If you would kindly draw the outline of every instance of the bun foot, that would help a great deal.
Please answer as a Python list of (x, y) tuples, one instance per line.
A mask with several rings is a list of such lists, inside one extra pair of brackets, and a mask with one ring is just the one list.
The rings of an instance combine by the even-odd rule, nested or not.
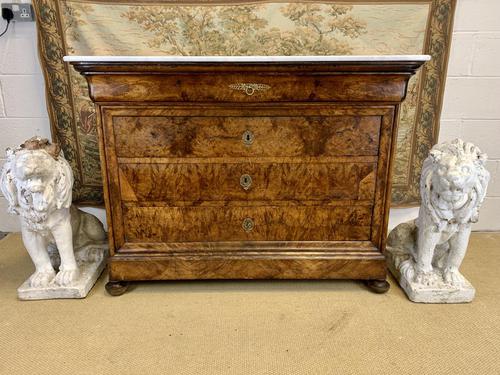
[(106, 283), (105, 288), (108, 293), (112, 296), (119, 296), (123, 294), (127, 291), (129, 285), (128, 282), (120, 281), (110, 281)]
[(389, 290), (390, 286), (390, 284), (384, 279), (380, 280), (366, 280), (365, 283), (368, 288), (373, 292), (379, 294), (385, 293)]

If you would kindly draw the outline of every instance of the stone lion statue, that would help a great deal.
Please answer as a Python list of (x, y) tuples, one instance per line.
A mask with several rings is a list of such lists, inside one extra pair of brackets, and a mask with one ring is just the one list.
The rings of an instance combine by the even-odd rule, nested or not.
[(401, 224), (392, 231), (388, 239), (388, 248), (396, 248), (411, 255), (396, 266), (403, 277), (410, 282), (426, 285), (445, 284), (459, 288), (465, 280), (458, 270), (466, 253), (471, 229), (471, 224), (477, 222), (480, 207), (485, 197), (490, 175), (484, 166), (488, 156), (481, 152), (479, 148), (470, 143), (456, 139), (450, 143), (443, 143), (433, 147), (423, 165), (420, 186), (422, 200), (418, 218), (413, 222)]
[(85, 260), (98, 255), (94, 254), (88, 244), (105, 241), (106, 235), (102, 225), (97, 218), (78, 209), (71, 205), (73, 177), (69, 163), (65, 160), (58, 145), (52, 144), (46, 139), (35, 137), (28, 140), (16, 149), (7, 149), (7, 160), (0, 175), (0, 188), (9, 204), (9, 211), (20, 216), (23, 242), (35, 266), (36, 270), (29, 280), (30, 287), (45, 287), (52, 283), (61, 286), (69, 286), (79, 275), (78, 260)]

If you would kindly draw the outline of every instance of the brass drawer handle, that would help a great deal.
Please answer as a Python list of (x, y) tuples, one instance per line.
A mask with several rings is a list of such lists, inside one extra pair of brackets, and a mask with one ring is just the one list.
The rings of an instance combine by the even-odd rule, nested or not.
[(251, 96), (257, 91), (265, 91), (271, 88), (270, 87), (270, 86), (266, 84), (252, 83), (239, 83), (235, 84), (230, 84), (229, 87), (231, 89), (245, 92), (246, 95)]
[(253, 230), (255, 225), (254, 226), (254, 221), (250, 218), (245, 218), (243, 221), (242, 225), (243, 229), (247, 232), (249, 232)]
[(252, 179), (251, 176), (247, 174), (243, 174), (240, 178), (240, 185), (244, 188), (242, 189), (247, 190), (251, 187), (252, 183)]
[(243, 133), (242, 137), (243, 143), (248, 146), (250, 146), (254, 141), (255, 137), (252, 131), (248, 130), (247, 130)]

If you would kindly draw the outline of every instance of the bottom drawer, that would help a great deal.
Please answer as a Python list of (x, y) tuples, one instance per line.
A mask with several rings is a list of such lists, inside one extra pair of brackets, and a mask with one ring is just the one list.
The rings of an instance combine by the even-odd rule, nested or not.
[(189, 207), (151, 207), (123, 206), (125, 242), (152, 242), (239, 241), (334, 241), (369, 240), (370, 233), (372, 206), (325, 206), (269, 206), (207, 207), (203, 206)]

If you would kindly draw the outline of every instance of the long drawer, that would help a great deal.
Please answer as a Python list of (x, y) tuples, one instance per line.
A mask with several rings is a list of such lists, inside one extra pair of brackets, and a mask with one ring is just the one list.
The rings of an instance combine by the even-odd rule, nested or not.
[(171, 207), (148, 207), (132, 205), (124, 205), (124, 233), (126, 242), (163, 242), (224, 241), (255, 241), (259, 240), (274, 241), (334, 241), (369, 240), (372, 205), (360, 206), (347, 205), (337, 206), (322, 205), (318, 206), (257, 206), (233, 207), (223, 206), (209, 207), (203, 206)]
[(369, 156), (378, 155), (381, 120), (381, 116), (373, 115), (339, 116), (217, 116), (114, 116), (112, 121), (117, 157), (261, 157), (270, 156), (283, 157), (300, 156), (323, 157), (344, 155)]
[(98, 76), (89, 76), (92, 89), (90, 93), (94, 101), (129, 101), (152, 102), (172, 101), (187, 102), (278, 102), (282, 101), (305, 102), (338, 101), (342, 102), (373, 101), (399, 102), (405, 93), (407, 75), (385, 73), (378, 75), (366, 74), (363, 79), (349, 74), (319, 75), (305, 75), (277, 74), (273, 71), (269, 74), (253, 74), (248, 72), (215, 74), (211, 72), (207, 74), (200, 73), (186, 74), (113, 74)]
[(279, 163), (274, 158), (272, 162), (239, 162), (211, 163), (207, 162), (191, 163), (174, 162), (170, 163), (148, 163), (120, 164), (120, 178), (121, 198), (125, 201), (192, 201), (234, 201), (259, 200), (263, 201), (284, 200), (333, 200), (337, 199), (350, 200), (373, 200), (375, 191), (376, 159), (371, 162), (354, 162), (345, 157), (344, 162), (310, 162)]

